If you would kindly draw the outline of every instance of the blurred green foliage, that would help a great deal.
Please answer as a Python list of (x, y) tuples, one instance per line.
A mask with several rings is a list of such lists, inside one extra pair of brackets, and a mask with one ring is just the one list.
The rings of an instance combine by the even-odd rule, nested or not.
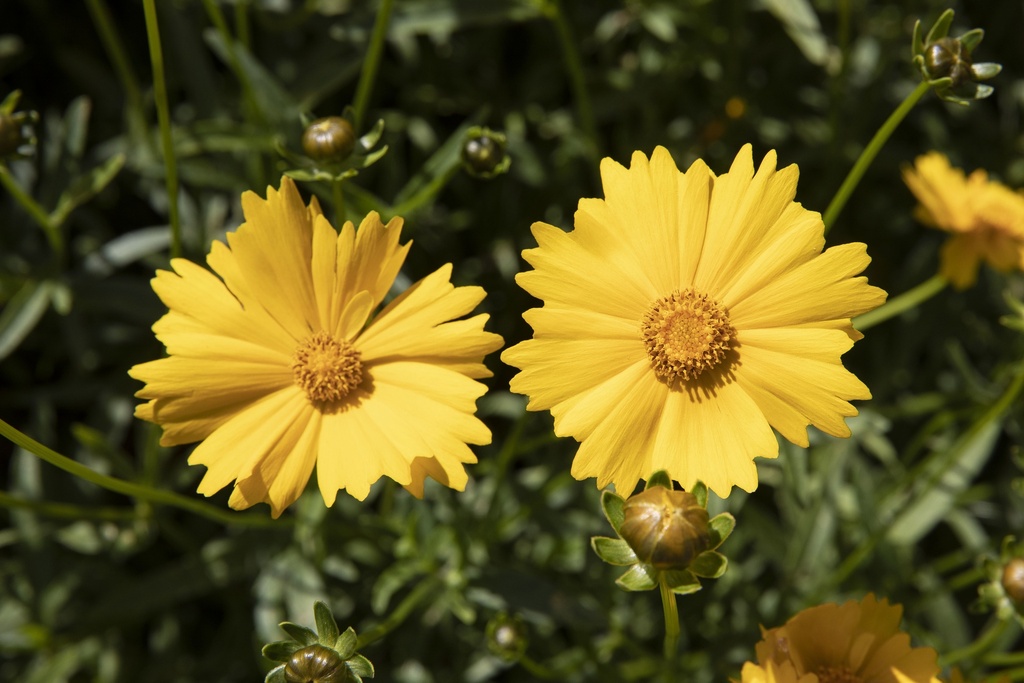
[[(625, 594), (589, 546), (589, 536), (609, 533), (593, 481), (577, 482), (568, 475), (574, 444), (554, 438), (547, 414), (529, 414), (507, 388), (512, 371), (493, 356), (491, 392), (478, 404), (496, 439), (479, 452), (466, 493), (430, 486), (423, 502), (382, 481), (363, 504), (344, 496), (328, 511), (314, 490), (277, 522), (264, 527), (224, 524), (101, 490), (39, 461), (6, 441), (0, 444), (0, 680), (33, 683), (69, 681), (259, 681), (272, 666), (259, 649), (279, 637), (278, 621), (311, 624), (313, 601), (324, 600), (342, 625), (364, 633), (399, 612), (393, 632), (361, 649), (385, 681), (642, 680), (660, 671), (662, 616), (656, 594)], [(370, 209), (407, 216), (406, 235), (415, 240), (403, 277), (411, 282), (450, 260), (456, 282), (484, 285), (493, 329), (511, 343), (530, 335), (519, 314), (534, 304), (513, 282), (534, 220), (570, 227), (577, 199), (598, 194), (597, 160), (666, 145), (682, 168), (700, 156), (721, 173), (746, 141), (802, 169), (797, 200), (822, 211), (868, 138), (920, 78), (911, 62), (910, 36), (916, 18), (928, 25), (947, 5), (931, 0), (625, 0), (397, 0), (362, 134), (382, 119), (388, 154), (344, 184), (346, 216), (356, 220)], [(985, 271), (977, 288), (943, 294), (868, 333), (845, 362), (873, 391), (847, 441), (812, 435), (811, 449), (785, 445), (779, 460), (760, 462), (760, 490), (709, 501), (711, 515), (727, 510), (737, 517), (725, 576), (682, 600), (681, 681), (724, 681), (752, 656), (760, 625), (775, 626), (806, 605), (873, 592), (904, 604), (907, 627), (918, 641), (948, 653), (972, 643), (991, 618), (968, 611), (985, 576), (975, 558), (998, 553), (1004, 535), (1024, 529), (1021, 403), (993, 407), (1022, 370), (1021, 304), (1024, 278)], [(42, 209), (35, 219), (5, 191), (0, 202), (0, 418), (100, 473), (191, 495), (202, 472), (186, 465), (187, 448), (160, 449), (156, 428), (134, 420), (130, 366), (162, 355), (149, 327), (164, 311), (147, 282), (168, 261), (168, 211), (142, 5), (130, 0), (5, 0), (0, 6), (0, 98), (20, 88), (20, 109), (39, 111), (37, 154), (8, 164), (11, 175)], [(195, 261), (240, 221), (239, 193), (278, 184), (286, 165), (274, 145), (298, 150), (303, 115), (336, 116), (352, 103), (378, 4), (361, 0), (165, 0), (158, 4), (178, 165), (184, 253)], [(927, 96), (883, 149), (828, 239), (869, 243), (871, 282), (897, 294), (934, 275), (942, 235), (915, 224), (899, 167), (932, 148), (968, 170), (981, 167), (1015, 188), (1024, 186), (1024, 10), (1019, 3), (956, 2), (955, 35), (977, 26), (987, 31), (977, 59), (1004, 64), (990, 99), (962, 108)], [(463, 136), (474, 125), (504, 132), (511, 163), (507, 173), (486, 181), (460, 170)], [(516, 614), (528, 644), (521, 660), (488, 649), (487, 623)], [(1023, 642), (1013, 626), (985, 654), (958, 662), (971, 674), (1004, 666)], [(583, 126), (564, 38), (581, 63), (595, 130)], [(333, 208), (330, 185), (308, 183), (303, 188)], [(226, 491), (211, 502), (226, 509)]]

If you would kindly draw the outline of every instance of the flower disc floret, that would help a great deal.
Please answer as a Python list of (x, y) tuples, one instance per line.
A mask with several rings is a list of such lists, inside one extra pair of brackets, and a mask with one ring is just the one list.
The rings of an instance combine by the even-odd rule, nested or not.
[(655, 302), (644, 316), (641, 326), (641, 336), (656, 376), (670, 384), (693, 379), (722, 363), (735, 336), (735, 331), (723, 306), (706, 295), (689, 288), (682, 291), (677, 291)]
[(292, 367), (296, 383), (305, 391), (310, 400), (316, 403), (328, 403), (338, 401), (346, 397), (363, 381), (363, 368), (359, 351), (347, 341), (337, 340), (327, 332), (319, 332), (304, 340), (296, 351)]

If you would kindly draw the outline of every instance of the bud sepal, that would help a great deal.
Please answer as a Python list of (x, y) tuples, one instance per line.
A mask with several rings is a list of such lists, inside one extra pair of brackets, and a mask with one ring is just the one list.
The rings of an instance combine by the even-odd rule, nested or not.
[(1024, 628), (1024, 541), (1016, 542), (1014, 536), (1007, 536), (1003, 541), (999, 558), (988, 556), (980, 560), (981, 569), (988, 581), (978, 587), (979, 599), (973, 606), (980, 611), (994, 610), (997, 618), (1004, 621), (1012, 619)]
[(940, 98), (951, 102), (966, 105), (973, 101), (990, 96), (994, 91), (992, 87), (978, 82), (994, 78), (1003, 67), (996, 63), (973, 63), (971, 55), (984, 37), (984, 31), (979, 28), (973, 29), (955, 38), (947, 36), (955, 13), (948, 8), (933, 25), (926, 36), (922, 37), (922, 28), (919, 19), (915, 24), (912, 42), (912, 59), (924, 79)]
[(341, 116), (324, 117), (314, 121), (309, 115), (303, 115), (302, 154), (296, 153), (287, 148), (281, 139), (275, 140), (275, 149), (287, 162), (295, 167), (284, 171), (285, 175), (300, 181), (318, 181), (337, 182), (357, 175), (359, 171), (372, 165), (388, 152), (387, 144), (374, 149), (383, 134), (384, 121), (380, 120), (367, 132), (356, 139), (353, 126), (351, 108), (347, 107)]
[(11, 159), (21, 159), (30, 157), (34, 154), (37, 141), (33, 126), (39, 119), (38, 113), (34, 111), (15, 112), (21, 96), (21, 90), (14, 90), (6, 96), (0, 104), (0, 160)]
[(266, 675), (265, 683), (294, 683), (312, 681), (316, 683), (361, 683), (363, 678), (372, 678), (374, 674), (372, 662), (356, 652), (358, 641), (356, 632), (350, 627), (341, 632), (326, 603), (318, 601), (314, 605), (314, 613), (318, 632), (306, 627), (287, 622), (279, 623), (280, 627), (290, 636), (291, 640), (273, 642), (263, 646), (262, 653), (268, 659), (283, 663), (273, 669)]
[(591, 539), (592, 548), (602, 560), (611, 565), (630, 568), (615, 581), (619, 587), (628, 591), (654, 590), (662, 580), (675, 594), (688, 594), (701, 589), (700, 578), (718, 578), (727, 570), (728, 559), (716, 550), (730, 535), (735, 525), (733, 516), (724, 512), (709, 520), (707, 513), (707, 487), (699, 481), (690, 492), (673, 490), (671, 480), (665, 471), (658, 471), (649, 478), (643, 492), (626, 499), (610, 491), (604, 491), (601, 500), (603, 512), (619, 538), (595, 537)]

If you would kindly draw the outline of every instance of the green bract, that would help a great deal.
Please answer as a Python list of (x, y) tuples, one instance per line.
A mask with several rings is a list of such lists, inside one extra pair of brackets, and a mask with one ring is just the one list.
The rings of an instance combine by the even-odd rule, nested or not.
[(979, 597), (975, 607), (985, 610), (994, 610), (998, 618), (1002, 620), (1013, 619), (1024, 628), (1024, 541), (1016, 542), (1014, 536), (1006, 536), (1003, 541), (999, 558), (985, 557), (981, 560), (982, 570), (988, 581), (978, 587)]
[[(663, 578), (674, 593), (683, 594), (695, 592), (701, 588), (699, 578), (719, 578), (727, 570), (728, 559), (716, 550), (731, 534), (735, 526), (735, 519), (730, 513), (722, 513), (707, 521), (706, 531), (702, 531), (699, 547), (704, 549), (691, 557), (684, 553), (680, 555), (686, 561), (670, 567), (659, 560), (659, 568), (641, 559), (628, 541), (623, 537), (622, 528), (626, 519), (627, 500), (609, 490), (602, 493), (602, 506), (605, 515), (619, 538), (593, 537), (590, 542), (594, 550), (602, 560), (611, 565), (630, 567), (616, 582), (620, 588), (630, 591), (653, 590)], [(649, 478), (645, 487), (645, 493), (657, 486), (671, 490), (671, 481), (665, 471), (658, 471)], [(692, 497), (701, 510), (706, 510), (708, 488), (699, 481), (687, 497)], [(703, 537), (706, 532), (706, 543)]]
[(317, 683), (360, 683), (364, 677), (372, 678), (374, 674), (372, 662), (356, 652), (358, 639), (355, 630), (350, 627), (341, 633), (326, 603), (318, 601), (313, 605), (317, 631), (288, 622), (283, 622), (279, 625), (292, 639), (283, 641), (277, 641), (264, 646), (262, 652), (266, 658), (282, 663), (266, 674), (265, 683), (289, 683), (313, 681)]
[[(295, 167), (284, 171), (285, 175), (301, 181), (324, 181), (335, 182), (355, 176), (359, 171), (372, 165), (385, 155), (388, 150), (387, 144), (373, 150), (381, 138), (384, 128), (384, 121), (379, 119), (369, 132), (351, 142), (347, 141), (338, 150), (321, 142), (314, 145), (304, 137), (303, 144), (307, 147), (306, 154), (297, 154), (288, 149), (280, 139), (275, 144), (277, 152)], [(316, 123), (309, 116), (302, 116), (303, 129), (307, 131), (311, 124)], [(352, 118), (348, 107), (342, 117), (329, 117), (348, 121)]]
[(972, 101), (988, 97), (994, 91), (993, 87), (977, 82), (992, 78), (1001, 71), (1002, 65), (995, 63), (972, 63), (971, 54), (984, 37), (983, 29), (973, 29), (956, 38), (947, 37), (955, 13), (948, 8), (933, 25), (926, 36), (922, 38), (922, 28), (919, 20), (915, 23), (912, 47), (913, 60), (923, 77), (941, 98), (948, 101), (966, 105)]

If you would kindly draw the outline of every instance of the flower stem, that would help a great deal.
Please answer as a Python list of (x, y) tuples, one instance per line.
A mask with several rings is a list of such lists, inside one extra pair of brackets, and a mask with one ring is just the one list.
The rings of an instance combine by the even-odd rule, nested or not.
[(943, 290), (948, 284), (948, 280), (941, 275), (936, 275), (898, 296), (889, 300), (878, 308), (853, 319), (853, 325), (859, 331), (863, 331), (916, 307)]
[(674, 663), (680, 630), (677, 602), (676, 597), (663, 573), (659, 579), (659, 584), (665, 620), (664, 656), (667, 661)]
[(393, 0), (380, 0), (380, 5), (375, 21), (369, 47), (363, 63), (359, 81), (356, 90), (353, 107), (353, 124), (356, 131), (360, 131), (369, 102), (370, 97), (376, 77), (387, 31), (392, 8)]
[(180, 257), (182, 253), (180, 219), (178, 205), (178, 181), (176, 161), (172, 139), (168, 100), (155, 0), (143, 0), (147, 33), (154, 81), (154, 94), (161, 137), (162, 148), (165, 166), (165, 178), (168, 197), (171, 234), (171, 258)]
[(106, 489), (148, 502), (176, 507), (221, 523), (261, 527), (273, 527), (282, 528), (289, 525), (290, 520), (273, 520), (261, 515), (229, 512), (192, 498), (169, 491), (141, 485), (101, 474), (78, 462), (56, 452), (16, 429), (0, 418), (0, 435), (46, 462), (84, 480)]
[(926, 81), (922, 81), (904, 100), (877, 131), (852, 168), (825, 211), (823, 216), (824, 230), (826, 235), (837, 219), (843, 208), (864, 174), (888, 139), (909, 112), (931, 87)]
[(571, 28), (567, 20), (560, 0), (549, 0), (547, 6), (549, 15), (555, 25), (562, 48), (575, 101), (580, 126), (585, 136), (590, 156), (596, 159), (598, 155), (596, 123), (585, 80), (582, 62)]
[(129, 508), (105, 507), (85, 507), (76, 505), (27, 499), (0, 491), (0, 506), (8, 508), (30, 510), (37, 513), (52, 517), (77, 520), (88, 519), (111, 521), (121, 521), (135, 519), (138, 515), (137, 511)]
[(346, 220), (345, 205), (345, 201), (343, 191), (343, 180), (335, 180), (331, 182), (332, 196), (335, 214), (335, 223), (336, 229), (340, 231)]
[(54, 223), (44, 209), (30, 196), (25, 192), (11, 174), (6, 165), (0, 163), (0, 182), (15, 200), (43, 230), (50, 245), (59, 259), (63, 257), (64, 246), (63, 239), (59, 226)]
[(362, 633), (358, 637), (356, 650), (360, 649), (384, 637), (403, 622), (419, 604), (432, 595), (440, 588), (441, 581), (436, 573), (431, 573), (424, 578), (403, 600), (385, 620)]
[(975, 658), (984, 653), (992, 647), (1003, 633), (1009, 624), (1009, 620), (1002, 620), (998, 619), (990, 626), (971, 644), (940, 657), (939, 664), (944, 668), (963, 660)]
[(111, 13), (104, 0), (87, 0), (87, 6), (99, 33), (102, 42), (127, 98), (130, 110), (142, 119), (144, 110), (141, 89), (132, 70), (123, 42), (112, 19)]
[(413, 213), (434, 199), (440, 192), (461, 170), (461, 164), (456, 162), (437, 175), (428, 183), (424, 185), (411, 197), (392, 209), (391, 214), (399, 216), (406, 217)]

